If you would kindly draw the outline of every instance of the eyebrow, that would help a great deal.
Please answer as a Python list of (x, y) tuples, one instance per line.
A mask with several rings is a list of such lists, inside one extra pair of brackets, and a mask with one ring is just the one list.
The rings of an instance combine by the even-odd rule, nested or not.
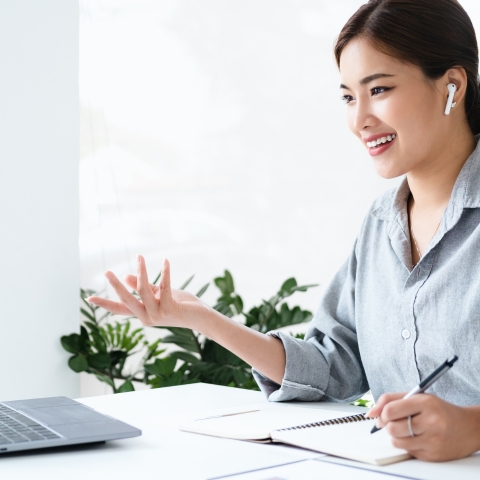
[[(383, 73), (378, 73), (366, 77), (360, 80), (359, 83), (361, 86), (366, 85), (371, 82), (375, 80), (381, 78), (392, 77), (395, 75)], [(341, 84), (339, 89), (348, 89), (350, 88), (343, 84)]]

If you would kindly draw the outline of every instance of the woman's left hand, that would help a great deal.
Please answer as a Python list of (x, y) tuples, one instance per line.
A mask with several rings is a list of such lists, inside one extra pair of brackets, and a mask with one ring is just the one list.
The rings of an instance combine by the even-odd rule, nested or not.
[[(418, 394), (403, 400), (405, 393), (383, 394), (374, 407), (368, 412), (367, 417), (377, 417), (377, 427), (384, 427), (392, 437), (393, 446), (407, 451), (413, 456), (421, 460), (432, 461), (444, 461), (466, 457), (480, 449), (480, 407), (459, 407), (444, 401), (434, 395), (426, 394)], [(408, 426), (408, 419), (411, 415), (411, 427), (414, 437), (411, 436)]]

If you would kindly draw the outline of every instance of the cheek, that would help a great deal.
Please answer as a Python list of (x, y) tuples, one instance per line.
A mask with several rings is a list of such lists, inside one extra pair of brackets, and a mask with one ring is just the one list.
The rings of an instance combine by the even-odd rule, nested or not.
[(406, 150), (413, 148), (418, 149), (422, 144), (426, 144), (425, 140), (431, 137), (431, 132), (437, 129), (436, 125), (441, 119), (441, 115), (436, 115), (439, 106), (427, 96), (416, 95), (405, 98), (400, 97), (393, 99), (383, 113), (383, 117), (384, 121), (393, 127), (398, 133), (400, 142)]

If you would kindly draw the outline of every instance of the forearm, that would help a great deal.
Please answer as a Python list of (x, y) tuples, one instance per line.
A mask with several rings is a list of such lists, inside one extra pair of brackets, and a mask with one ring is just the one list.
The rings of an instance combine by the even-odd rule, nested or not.
[(284, 376), (286, 361), (285, 350), (283, 344), (279, 339), (259, 332), (249, 328), (233, 320), (210, 308), (207, 308), (207, 313), (197, 318), (191, 328), (197, 331), (218, 343), (235, 354), (264, 375), (280, 385)]

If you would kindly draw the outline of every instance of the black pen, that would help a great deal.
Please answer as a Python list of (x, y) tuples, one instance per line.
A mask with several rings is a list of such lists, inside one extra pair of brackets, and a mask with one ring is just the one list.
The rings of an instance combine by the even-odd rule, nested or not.
[[(405, 395), (402, 399), (407, 399), (416, 394), (422, 393), (434, 383), (438, 379), (448, 371), (458, 359), (458, 358), (455, 354), (451, 359), (447, 359), (444, 363), (437, 368), (418, 385)], [(374, 425), (370, 433), (374, 433), (382, 429), (378, 428)]]

